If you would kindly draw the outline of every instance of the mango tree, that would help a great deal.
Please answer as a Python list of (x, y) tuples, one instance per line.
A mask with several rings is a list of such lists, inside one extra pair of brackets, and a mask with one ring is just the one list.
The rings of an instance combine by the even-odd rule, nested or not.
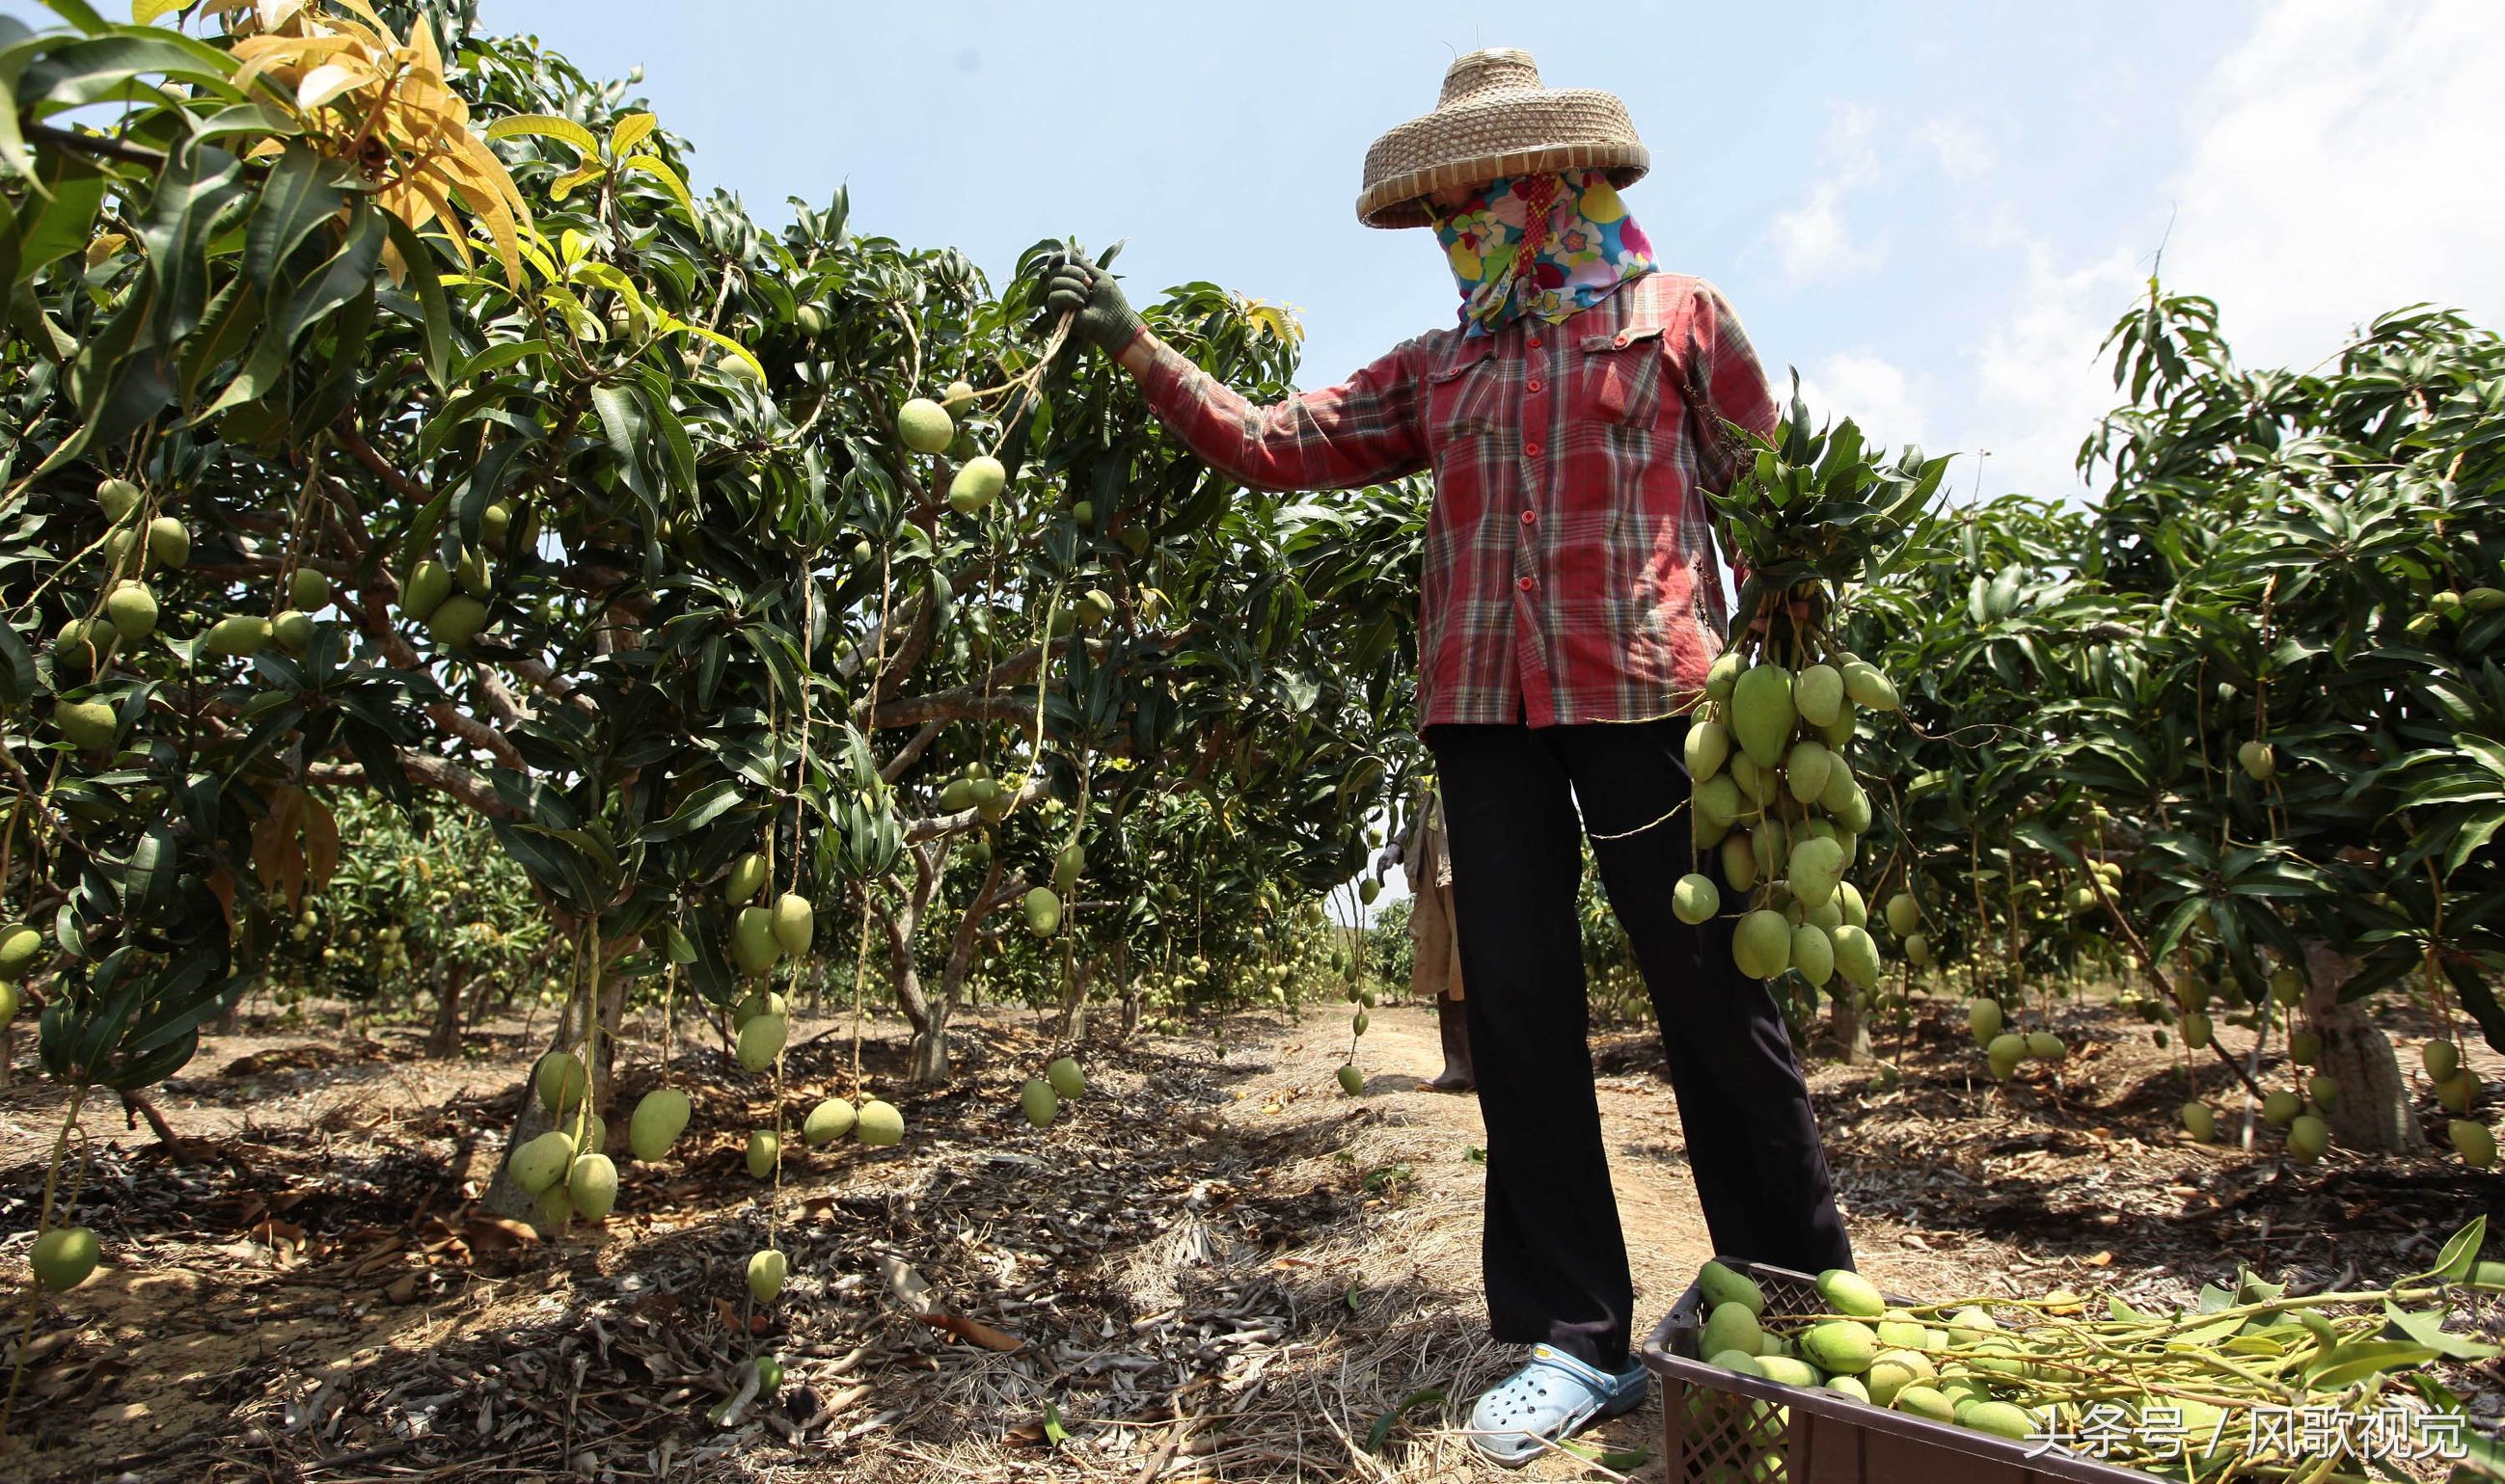
[[(40, 986), (45, 1065), (78, 1089), (146, 1085), (176, 1070), (339, 869), (341, 791), (462, 808), (487, 823), (579, 965), (552, 1056), (517, 1120), (516, 1149), (540, 1148), (562, 1120), (570, 1160), (587, 1160), (631, 984), (679, 982), (726, 1011), (799, 981), (819, 909), (851, 901), (890, 918), (922, 883), (892, 881), (907, 853), (1059, 799), (1073, 821), (1112, 797), (1097, 759), (1131, 759), (1141, 778), (1196, 728), (1217, 737), (1193, 780), (1258, 816), (1274, 749), (1306, 775), (1350, 768), (1370, 749), (1362, 736), (1297, 737), (1290, 715), (1340, 715), (1381, 670), (1317, 678), (1323, 643), (1265, 527), (1276, 516), (1110, 429), (1111, 405), (1054, 381), (1053, 335), (1025, 315), (1030, 279), (997, 300), (966, 259), (850, 234), (842, 198), (774, 238), (729, 201), (690, 196), (681, 141), (538, 44), (436, 34), (343, 3), (231, 13), (212, 39), (105, 22), (74, 4), (56, 32), (0, 22), (9, 177), (0, 251), (13, 295), (0, 394), (12, 418), (0, 658), (11, 793), (0, 873), (20, 918), (0, 967)], [(1215, 369), (1276, 382), (1277, 314), (1199, 287), (1180, 298)], [(943, 765), (989, 757), (1016, 785), (970, 811), (939, 808)], [(503, 1171), (489, 1204), (548, 1215), (572, 1166)], [(907, 409), (945, 374), (980, 380), (936, 407)], [(944, 1067), (944, 1023), (926, 1026), (917, 1070)], [(110, 133), (67, 121), (98, 102), (120, 107)], [(1221, 543), (1201, 530), (1224, 511), (1246, 523)]]

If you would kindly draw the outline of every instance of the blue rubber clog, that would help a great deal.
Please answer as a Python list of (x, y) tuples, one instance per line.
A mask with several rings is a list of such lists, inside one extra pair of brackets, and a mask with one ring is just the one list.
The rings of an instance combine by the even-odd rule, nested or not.
[(1545, 1345), (1535, 1345), (1530, 1362), (1478, 1399), (1468, 1421), (1471, 1446), (1483, 1456), (1501, 1465), (1516, 1466), (1547, 1450), (1539, 1440), (1560, 1441), (1598, 1420), (1623, 1415), (1641, 1406), (1648, 1393), (1648, 1374), (1641, 1363), (1615, 1377)]

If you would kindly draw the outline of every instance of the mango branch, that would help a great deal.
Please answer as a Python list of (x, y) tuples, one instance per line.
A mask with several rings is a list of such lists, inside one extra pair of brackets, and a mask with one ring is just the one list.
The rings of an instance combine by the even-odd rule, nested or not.
[[(2168, 979), (2149, 946), (2122, 912), (2097, 872), (2090, 870), (2084, 873), (2100, 905), (2140, 962), (2142, 968), (2168, 1001), (2179, 1004)], [(2247, 1068), (2238, 1062), (2220, 1040), (2212, 1036), (2208, 1045), (2256, 1101), (2267, 1100), (2267, 1094)]]
[[(494, 820), (518, 818), (521, 812), (504, 802), (486, 780), (456, 764), (438, 755), (404, 747), (395, 754), (410, 779), (455, 800), (474, 812)], [(346, 762), (320, 762), (307, 767), (305, 780), (330, 786), (372, 787), (372, 782), (362, 764)]]

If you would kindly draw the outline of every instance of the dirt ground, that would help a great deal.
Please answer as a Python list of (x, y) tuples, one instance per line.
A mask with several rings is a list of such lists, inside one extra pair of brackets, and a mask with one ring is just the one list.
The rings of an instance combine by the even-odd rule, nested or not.
[[(1019, 1117), (1015, 1090), (1048, 1050), (1031, 1016), (982, 1013), (963, 1027), (954, 1085), (920, 1096), (900, 1087), (901, 1024), (865, 1028), (869, 1087), (904, 1109), (908, 1136), (896, 1150), (790, 1148), (779, 1194), (744, 1170), (746, 1130), (770, 1117), (771, 1091), (710, 1045), (680, 1053), (697, 1114), (671, 1160), (626, 1170), (617, 1213), (553, 1241), (476, 1212), (531, 1057), (517, 1024), (478, 1038), (463, 1060), (424, 1060), (414, 1032), (219, 1037), (152, 1099), (183, 1145), (171, 1151), (115, 1103), (96, 1104), (77, 1216), (104, 1238), (98, 1275), (40, 1308), (4, 1478), (38, 1480), (825, 1480), (1491, 1479), (1456, 1434), (1473, 1396), (1515, 1362), (1486, 1339), (1476, 1290), (1482, 1134), (1474, 1099), (1421, 1088), (1441, 1063), (1430, 1011), (1384, 1007), (1363, 1041), (1364, 1095), (1343, 1097), (1332, 1077), (1348, 1047), (1340, 1012), (1227, 1022), (1226, 1039), (1145, 1036), (1084, 1049), (1091, 1088), (1043, 1132)], [(2253, 1150), (2189, 1145), (2173, 1126), (2184, 1076), (2143, 1028), (2092, 1006), (2068, 1013), (2069, 1061), (1992, 1084), (1952, 1002), (1877, 1047), (1893, 1075), (1822, 1064), (1812, 1079), (1859, 1264), (1885, 1288), (1926, 1298), (2106, 1287), (2136, 1301), (2176, 1304), (2241, 1264), (2311, 1287), (2346, 1274), (2375, 1284), (2424, 1266), (2446, 1234), (2497, 1204), (2498, 1182), (2432, 1155), (2283, 1167), (2267, 1133)], [(1595, 1040), (1602, 1106), (1642, 1315), (1659, 1317), (1711, 1254), (1685, 1169), (1679, 1122), (1650, 1034), (1624, 1030)], [(63, 1098), (30, 1074), (20, 1036), (18, 1080), (0, 1095), (0, 1263), (19, 1271)], [(800, 1020), (787, 1069), (786, 1120), (851, 1085), (849, 1022)], [(1617, 1474), (1662, 1478), (1658, 1402), (1597, 1434)], [(751, 1305), (740, 1274), (770, 1229), (794, 1274), (776, 1305)], [(1582, 1460), (1550, 1456), (1529, 1477), (1601, 1477)], [(620, 1106), (654, 1083), (655, 1067), (629, 1054)], [(784, 1363), (781, 1389), (759, 1395), (755, 1360)], [(2209, 1063), (2201, 1085), (2224, 1108), (2227, 1073)], [(2474, 1375), (2481, 1409), (2494, 1423), (2497, 1387)]]

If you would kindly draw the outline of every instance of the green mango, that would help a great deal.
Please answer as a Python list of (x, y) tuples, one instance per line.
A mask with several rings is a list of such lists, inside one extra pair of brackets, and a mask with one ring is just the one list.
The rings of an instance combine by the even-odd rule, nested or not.
[(30, 1250), (30, 1267), (40, 1287), (62, 1293), (83, 1283), (97, 1267), (101, 1247), (93, 1230), (77, 1225), (50, 1229), (37, 1238)]
[(782, 1015), (764, 1014), (753, 1018), (736, 1035), (736, 1056), (744, 1069), (752, 1073), (762, 1073), (769, 1069), (786, 1045), (788, 1037), (788, 1019)]
[(614, 1161), (605, 1155), (594, 1153), (582, 1156), (574, 1160), (565, 1185), (576, 1213), (587, 1222), (603, 1222), (615, 1207), (618, 1190), (618, 1177)]
[(903, 1120), (900, 1111), (882, 1100), (870, 1099), (862, 1104), (857, 1115), (856, 1137), (861, 1144), (871, 1147), (891, 1146), (900, 1142), (904, 1129)]
[(1714, 1306), (1710, 1312), (1700, 1333), (1698, 1344), (1701, 1353), (1711, 1355), (1734, 1351), (1753, 1356), (1762, 1354), (1765, 1348), (1765, 1336), (1760, 1325), (1757, 1311), (1742, 1301), (1725, 1301)]
[(1818, 1273), (1815, 1281), (1816, 1292), (1830, 1312), (1856, 1318), (1876, 1319), (1887, 1313), (1887, 1304), (1879, 1290), (1865, 1277), (1851, 1269), (1831, 1268)]
[(535, 1137), (513, 1150), (509, 1161), (509, 1169), (515, 1184), (528, 1193), (539, 1195), (559, 1183), (569, 1172), (576, 1156), (576, 1147), (572, 1135), (562, 1130), (550, 1130)]
[(1761, 1287), (1753, 1278), (1716, 1260), (1706, 1261), (1700, 1270), (1697, 1282), (1709, 1310), (1724, 1303), (1739, 1303), (1753, 1315), (1762, 1315), (1766, 1302)]
[(1057, 1095), (1064, 1099), (1074, 1099), (1084, 1095), (1086, 1085), (1079, 1063), (1074, 1057), (1062, 1056), (1051, 1061), (1046, 1068), (1046, 1079)]
[(780, 1147), (779, 1133), (769, 1129), (752, 1130), (747, 1144), (745, 1159), (747, 1169), (753, 1178), (760, 1180), (770, 1178), (779, 1162)]
[(857, 1112), (848, 1099), (831, 1097), (822, 1101), (813, 1108), (803, 1124), (803, 1142), (811, 1148), (821, 1147), (838, 1140), (854, 1130), (858, 1121)]
[(746, 1281), (753, 1299), (759, 1304), (771, 1302), (780, 1293), (788, 1277), (789, 1263), (787, 1256), (778, 1249), (766, 1249), (754, 1254), (747, 1264)]
[(1732, 730), (1744, 752), (1761, 769), (1774, 769), (1783, 757), (1784, 748), (1797, 718), (1791, 673), (1780, 666), (1758, 664), (1740, 673), (1731, 698)]
[(637, 1159), (652, 1162), (664, 1156), (684, 1130), (691, 1114), (691, 1102), (684, 1091), (664, 1087), (648, 1092), (638, 1103), (629, 1122), (629, 1150)]

